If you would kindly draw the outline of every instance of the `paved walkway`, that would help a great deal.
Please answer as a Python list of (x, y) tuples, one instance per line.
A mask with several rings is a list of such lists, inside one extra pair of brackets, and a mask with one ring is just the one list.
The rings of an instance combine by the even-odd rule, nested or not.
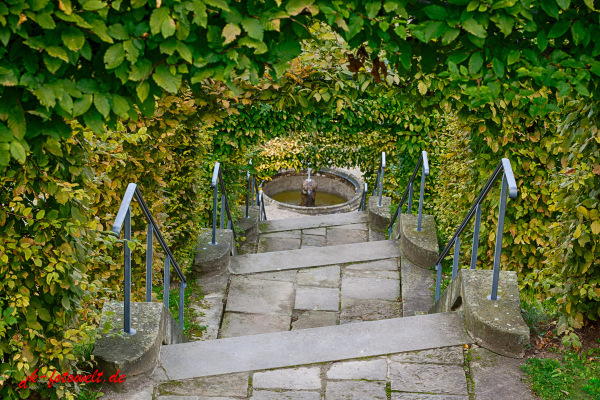
[(523, 374), (519, 367), (524, 361), (499, 356), (475, 345), (464, 329), (462, 316), (459, 312), (423, 315), (431, 304), (431, 273), (403, 260), (395, 241), (374, 241), (382, 238), (369, 231), (364, 213), (349, 213), (344, 215), (270, 221), (261, 226), (262, 235), (248, 253), (232, 259), (227, 291), (210, 299), (212, 326), (203, 341), (162, 347), (160, 365), (150, 380), (140, 383), (137, 392), (125, 395), (109, 394), (106, 399), (155, 400), (471, 400), (533, 399), (529, 388), (521, 381)]

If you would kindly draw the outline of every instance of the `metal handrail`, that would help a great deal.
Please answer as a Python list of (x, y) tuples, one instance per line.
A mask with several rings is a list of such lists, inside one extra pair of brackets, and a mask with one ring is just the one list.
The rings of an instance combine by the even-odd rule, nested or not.
[(164, 277), (164, 294), (163, 299), (165, 307), (169, 310), (170, 272), (170, 265), (172, 264), (180, 279), (179, 325), (183, 330), (183, 314), (184, 292), (187, 281), (164, 238), (146, 203), (140, 190), (135, 183), (129, 183), (111, 230), (114, 236), (119, 237), (123, 226), (125, 239), (124, 248), (124, 284), (125, 288), (124, 301), (124, 332), (130, 335), (136, 334), (136, 330), (131, 328), (131, 251), (127, 242), (131, 240), (131, 201), (135, 197), (148, 223), (147, 234), (146, 263), (146, 302), (152, 302), (152, 275), (153, 253), (153, 237), (156, 237), (165, 254)]
[(216, 162), (213, 170), (213, 174), (211, 182), (211, 186), (214, 192), (213, 205), (212, 241), (210, 245), (216, 245), (216, 225), (218, 208), (217, 203), (219, 186), (221, 190), (221, 206), (220, 225), (220, 229), (224, 229), (225, 214), (227, 217), (227, 229), (231, 229), (233, 233), (234, 244), (237, 239), (230, 211), (229, 204), (225, 189), (223, 178), (222, 169), (219, 162)]
[(359, 211), (364, 211), (366, 210), (367, 196), (368, 188), (368, 184), (364, 182), (364, 186), (363, 191), (361, 196), (361, 200), (359, 206)]
[(262, 190), (259, 192), (257, 188), (257, 202), (259, 206), (259, 221), (266, 221), (267, 217), (264, 204)]
[(378, 195), (378, 206), (380, 207), (382, 206), (383, 182), (384, 172), (386, 165), (386, 157), (385, 152), (382, 152), (381, 159), (373, 192), (373, 196)]
[(435, 268), (437, 272), (437, 279), (435, 297), (436, 302), (439, 298), (440, 294), (441, 276), (442, 273), (441, 262), (448, 254), (454, 244), (452, 280), (456, 277), (458, 270), (458, 261), (460, 253), (460, 235), (465, 229), (471, 218), (475, 215), (474, 229), (470, 269), (476, 269), (477, 256), (481, 218), (481, 204), (502, 172), (502, 178), (496, 241), (494, 257), (492, 285), (491, 293), (487, 298), (491, 300), (498, 300), (497, 295), (503, 235), (507, 198), (507, 194), (512, 199), (516, 198), (518, 191), (511, 164), (508, 159), (503, 158), (494, 171), (486, 183), (464, 219), (455, 233), (441, 253), (435, 264)]
[[(249, 162), (249, 168), (247, 172), (246, 178), (247, 184), (246, 203), (245, 212), (245, 218), (249, 218), (249, 210), (250, 206), (256, 206), (259, 200), (258, 197), (258, 188), (256, 183), (256, 179), (255, 175), (251, 174), (250, 170), (252, 167), (252, 159)], [(253, 196), (255, 192), (256, 196)]]
[(425, 182), (425, 178), (430, 173), (429, 168), (427, 152), (423, 150), (415, 167), (412, 175), (400, 201), (397, 209), (392, 218), (388, 228), (388, 234), (391, 239), (393, 227), (400, 214), (402, 213), (402, 208), (408, 196), (407, 214), (412, 214), (413, 189), (415, 177), (421, 168), (421, 179), (419, 203), (417, 227), (417, 231), (422, 231), (422, 221), (423, 203)]

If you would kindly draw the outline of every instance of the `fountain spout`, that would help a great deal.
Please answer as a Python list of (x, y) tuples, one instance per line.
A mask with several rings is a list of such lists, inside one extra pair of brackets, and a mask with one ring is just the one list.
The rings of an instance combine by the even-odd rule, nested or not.
[(301, 189), (301, 206), (310, 207), (315, 207), (315, 200), (316, 192), (318, 185), (316, 181), (312, 180), (310, 176), (311, 171), (308, 167), (308, 177), (303, 183)]

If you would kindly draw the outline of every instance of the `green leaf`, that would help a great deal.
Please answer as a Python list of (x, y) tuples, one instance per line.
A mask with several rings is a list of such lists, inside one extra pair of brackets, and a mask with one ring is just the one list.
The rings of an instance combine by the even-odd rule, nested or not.
[(69, 61), (67, 53), (62, 47), (56, 46), (48, 46), (46, 47), (45, 48), (46, 52), (51, 56), (55, 58), (57, 58), (65, 62)]
[(7, 121), (8, 128), (10, 129), (15, 138), (19, 139), (19, 140), (24, 138), (26, 131), (26, 122), (24, 114), (22, 109), (18, 106), (14, 106), (10, 111)]
[(504, 63), (500, 60), (494, 57), (492, 61), (492, 65), (495, 73), (497, 77), (501, 79), (504, 77), (505, 73), (505, 68)]
[(47, 86), (43, 86), (33, 91), (33, 93), (38, 99), (42, 105), (49, 109), (54, 107), (56, 103), (56, 98), (53, 90)]
[(94, 96), (93, 101), (94, 105), (98, 111), (102, 114), (104, 118), (108, 118), (108, 117), (110, 113), (110, 105), (108, 97), (107, 97), (103, 94), (99, 92), (98, 92), (94, 94)]
[(271, 50), (272, 57), (269, 57), (273, 60), (276, 60), (280, 62), (286, 62), (291, 60), (300, 55), (302, 50), (299, 42), (297, 41), (290, 40), (288, 41), (281, 42), (274, 46)]
[(230, 43), (235, 40), (235, 39), (241, 32), (241, 30), (237, 24), (230, 23), (225, 26), (223, 30), (222, 35), (225, 39), (224, 45)]
[(118, 115), (123, 118), (128, 118), (129, 104), (125, 98), (116, 94), (113, 94), (113, 111)]
[(41, 13), (36, 15), (35, 20), (43, 29), (51, 30), (56, 28), (56, 24), (50, 13)]
[(154, 10), (151, 15), (150, 19), (150, 23), (151, 33), (154, 35), (160, 34), (163, 24), (170, 19), (170, 15), (168, 7), (161, 7)]
[(507, 58), (507, 65), (510, 65), (516, 62), (520, 59), (520, 54), (519, 50), (511, 50), (508, 55)]
[(126, 53), (126, 57), (129, 62), (133, 64), (137, 62), (140, 52), (140, 50), (135, 46), (134, 41), (131, 39), (123, 42), (123, 47)]
[(575, 45), (579, 45), (584, 38), (585, 38), (586, 34), (587, 33), (582, 21), (580, 20), (576, 20), (578, 21), (575, 21), (571, 28), (571, 31)]
[(381, 1), (375, 1), (377, 2), (372, 2), (365, 4), (365, 8), (367, 12), (367, 16), (372, 19), (376, 17), (378, 14), (381, 7), (382, 6)]
[(570, 5), (570, 1), (572, 0), (556, 0), (558, 5), (564, 10), (568, 9)]
[(548, 38), (556, 38), (560, 37), (566, 33), (570, 27), (572, 22), (568, 19), (563, 19), (553, 25), (548, 34)]
[(106, 52), (104, 56), (104, 62), (107, 69), (113, 69), (119, 66), (124, 60), (125, 54), (122, 41), (109, 47)]
[(0, 143), (0, 166), (5, 166), (9, 164), (10, 160), (10, 153), (9, 151), (10, 147), (9, 143)]
[(169, 17), (162, 23), (161, 27), (161, 31), (164, 38), (167, 38), (175, 34), (176, 30), (176, 26), (175, 22), (172, 18)]
[(559, 9), (557, 5), (556, 0), (540, 0), (540, 4), (542, 9), (550, 16), (554, 18), (559, 19)]
[(148, 96), (150, 90), (150, 86), (148, 82), (146, 80), (136, 87), (136, 91), (137, 95), (140, 100), (140, 101), (144, 102)]
[(69, 298), (65, 295), (64, 295), (61, 300), (61, 303), (64, 309), (69, 310), (71, 309), (71, 304)]
[(93, 99), (92, 95), (90, 94), (85, 94), (79, 99), (74, 102), (73, 107), (73, 116), (76, 117), (82, 115), (87, 112), (91, 105), (92, 105)]
[(468, 66), (470, 75), (474, 75), (480, 71), (483, 64), (483, 56), (481, 52), (477, 51), (471, 55)]
[(241, 23), (242, 26), (251, 38), (261, 41), (263, 40), (263, 36), (264, 32), (262, 25), (258, 19), (250, 18), (244, 18)]
[(69, 49), (73, 51), (78, 51), (82, 48), (85, 43), (85, 37), (83, 33), (78, 29), (74, 27), (65, 27), (61, 35), (62, 40), (64, 45)]
[(0, 123), (0, 143), (3, 142), (10, 142), (12, 141), (14, 137), (11, 131), (1, 122)]
[(428, 42), (433, 39), (435, 39), (441, 36), (445, 28), (448, 28), (446, 23), (441, 21), (429, 21), (424, 31), (425, 35), (425, 41)]
[(82, 4), (84, 10), (89, 11), (96, 11), (102, 9), (106, 6), (106, 2), (105, 2), (98, 0), (89, 0)]
[(26, 159), (26, 151), (22, 144), (18, 141), (14, 141), (10, 143), (10, 152), (13, 158), (22, 163), (24, 163)]
[(115, 39), (124, 41), (130, 39), (129, 34), (123, 25), (119, 23), (118, 23), (108, 27), (107, 32), (109, 35)]
[(501, 31), (505, 36), (508, 36), (512, 31), (515, 20), (514, 18), (508, 15), (500, 14), (496, 20), (496, 24)]
[[(594, 5), (594, 0), (584, 0), (584, 2), (588, 8), (592, 9), (590, 10), (595, 10)], [(599, 314), (600, 312), (600, 307), (599, 309)]]
[(60, 144), (57, 140), (53, 138), (49, 138), (46, 142), (44, 148), (46, 149), (52, 154), (56, 156), (61, 157), (63, 156), (62, 149)]
[(155, 70), (152, 76), (157, 85), (167, 91), (172, 93), (176, 93), (178, 89), (181, 85), (181, 75), (172, 75), (169, 69), (166, 65), (162, 64), (155, 68)]
[(290, 0), (286, 5), (286, 10), (291, 17), (300, 13), (307, 7), (311, 6), (314, 2), (314, 0)]
[(457, 38), (460, 33), (460, 29), (454, 28), (450, 30), (445, 32), (442, 36), (442, 44), (447, 45), (452, 42)]
[(485, 38), (487, 34), (485, 30), (482, 25), (481, 25), (474, 19), (472, 18), (462, 22), (462, 26), (466, 31), (475, 36), (481, 38)]
[(423, 10), (428, 17), (435, 20), (445, 20), (448, 16), (448, 14), (445, 8), (437, 5), (430, 5), (424, 8), (423, 9)]
[(230, 9), (228, 3), (224, 0), (204, 0), (205, 5), (216, 7), (222, 10), (226, 11), (230, 11)]
[(38, 311), (38, 315), (41, 320), (46, 322), (50, 322), (52, 319), (52, 318), (49, 312), (44, 308), (40, 308), (36, 311)]
[(542, 30), (538, 33), (537, 38), (537, 43), (538, 47), (542, 52), (547, 48), (548, 44), (548, 40), (546, 32), (543, 30)]

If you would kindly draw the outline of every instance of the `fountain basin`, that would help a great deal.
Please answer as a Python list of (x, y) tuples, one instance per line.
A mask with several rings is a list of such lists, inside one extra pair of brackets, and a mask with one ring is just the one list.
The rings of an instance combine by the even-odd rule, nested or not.
[(311, 178), (317, 182), (318, 186), (315, 199), (316, 207), (308, 207), (300, 206), (300, 191), (303, 183), (307, 178), (307, 171), (288, 170), (280, 172), (273, 176), (271, 180), (262, 184), (263, 198), (266, 204), (275, 203), (280, 208), (304, 214), (312, 215), (342, 213), (357, 210), (359, 205), (363, 187), (357, 178), (343, 171), (327, 169), (323, 169), (318, 172), (311, 172)]

